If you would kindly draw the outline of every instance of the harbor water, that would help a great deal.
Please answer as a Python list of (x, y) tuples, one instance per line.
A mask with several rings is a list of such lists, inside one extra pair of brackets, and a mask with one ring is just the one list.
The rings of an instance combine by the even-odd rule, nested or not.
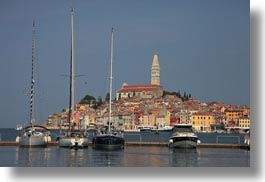
[[(3, 167), (250, 167), (250, 151), (245, 149), (233, 148), (202, 148), (200, 147), (196, 149), (172, 149), (165, 146), (127, 146), (122, 150), (109, 151), (97, 150), (90, 146), (88, 148), (76, 150), (75, 149), (61, 148), (57, 146), (49, 146), (45, 148), (26, 148), (15, 146), (0, 146), (0, 166)], [(197, 134), (202, 142), (203, 143), (231, 143), (240, 144), (244, 142), (244, 134), (228, 134), (206, 133)], [(172, 133), (168, 132), (155, 133), (147, 132), (136, 132), (134, 133), (125, 133), (125, 137), (126, 141), (145, 142), (166, 142)], [(0, 129), (0, 136), (1, 141), (14, 141), (18, 133), (15, 129)], [(60, 131), (52, 131), (51, 135), (54, 140), (59, 132)], [(89, 133), (89, 137), (92, 138), (93, 133)]]
[(14, 146), (2, 146), (0, 149), (0, 166), (3, 167), (250, 167), (250, 151), (242, 149), (218, 148), (179, 149), (171, 149), (167, 147), (149, 146), (127, 146), (122, 150), (107, 151), (103, 150), (97, 150), (91, 147), (77, 150), (65, 148), (61, 148), (57, 146), (52, 146), (44, 148), (26, 148)]

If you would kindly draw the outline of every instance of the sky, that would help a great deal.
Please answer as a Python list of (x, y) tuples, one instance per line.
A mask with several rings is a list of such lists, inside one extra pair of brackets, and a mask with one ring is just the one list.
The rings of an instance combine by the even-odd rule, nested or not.
[(62, 76), (69, 74), (70, 66), (70, 48), (71, 44), (70, 9), (74, 7), (75, 65), (75, 73), (85, 76), (76, 78), (75, 102), (79, 102), (86, 94), (93, 95), (96, 99), (100, 96), (104, 99), (108, 91), (111, 29), (114, 26), (114, 60), (113, 67), (114, 71), (113, 88), (114, 92), (119, 89), (124, 82), (131, 84), (149, 84), (151, 79), (151, 66), (154, 53), (158, 51), (161, 76), (160, 81), (166, 91), (178, 91), (190, 93), (193, 97), (206, 102), (221, 101), (227, 104), (242, 105), (250, 105), (250, 13), (249, 0), (101, 0), (73, 1), (59, 0), (53, 1), (27, 0), (23, 1), (15, 0), (0, 0), (0, 80), (1, 84), (0, 99), (0, 112), (1, 118), (0, 127), (14, 127), (18, 124), (25, 124), (29, 118), (29, 101), (31, 69), (32, 43), (32, 24), (35, 20), (36, 28), (36, 96), (35, 108), (37, 123), (41, 124), (46, 120), (49, 114), (60, 111), (68, 106), (69, 98), (69, 78)]

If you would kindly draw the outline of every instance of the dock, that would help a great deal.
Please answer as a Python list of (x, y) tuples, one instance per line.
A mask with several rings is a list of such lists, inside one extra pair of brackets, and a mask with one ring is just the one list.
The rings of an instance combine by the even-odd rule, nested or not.
[[(217, 143), (219, 144), (213, 143), (201, 143), (196, 147), (201, 148), (234, 148), (247, 149), (249, 148), (248, 145), (242, 144), (223, 144)], [(160, 146), (167, 147), (168, 145), (168, 143), (166, 142), (127, 142), (126, 141), (125, 146)], [(18, 146), (18, 143), (14, 141), (0, 141), (0, 146)], [(48, 143), (48, 146), (57, 146), (59, 145), (58, 142), (53, 141)], [(92, 142), (90, 142), (89, 145), (92, 146), (93, 146)]]

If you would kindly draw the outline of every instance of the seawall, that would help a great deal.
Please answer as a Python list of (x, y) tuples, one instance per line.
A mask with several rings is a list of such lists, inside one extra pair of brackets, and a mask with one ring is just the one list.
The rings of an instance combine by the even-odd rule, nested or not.
[[(199, 145), (198, 143), (198, 148), (236, 148), (247, 149), (250, 148), (246, 145), (242, 144), (220, 144), (204, 143), (200, 143)], [(125, 145), (128, 146), (160, 146), (167, 147), (168, 145), (168, 143), (166, 142), (126, 142)], [(14, 141), (0, 141), (0, 146), (18, 146), (18, 143)], [(49, 141), (48, 146), (58, 146), (58, 142), (50, 142)], [(92, 146), (94, 145), (90, 142), (89, 145)]]

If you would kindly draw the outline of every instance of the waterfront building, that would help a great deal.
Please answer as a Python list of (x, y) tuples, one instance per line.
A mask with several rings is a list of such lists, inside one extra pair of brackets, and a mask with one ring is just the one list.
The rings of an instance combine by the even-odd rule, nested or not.
[(238, 126), (243, 129), (250, 129), (250, 118), (248, 117), (240, 117), (238, 121)]
[(197, 130), (198, 131), (206, 132), (210, 132), (211, 130), (211, 125), (214, 125), (215, 123), (215, 121), (214, 114), (209, 112), (196, 112), (198, 113), (194, 113), (191, 117), (191, 121), (193, 128)]
[(227, 109), (225, 112), (226, 117), (227, 121), (238, 121), (239, 118), (243, 116), (243, 110), (238, 110), (240, 109), (234, 110)]
[(191, 124), (191, 116), (197, 112), (198, 111), (192, 110), (181, 109), (179, 113), (180, 123), (181, 124)]
[(139, 125), (142, 126), (155, 126), (154, 114), (153, 116), (152, 112), (144, 112), (139, 118)]

